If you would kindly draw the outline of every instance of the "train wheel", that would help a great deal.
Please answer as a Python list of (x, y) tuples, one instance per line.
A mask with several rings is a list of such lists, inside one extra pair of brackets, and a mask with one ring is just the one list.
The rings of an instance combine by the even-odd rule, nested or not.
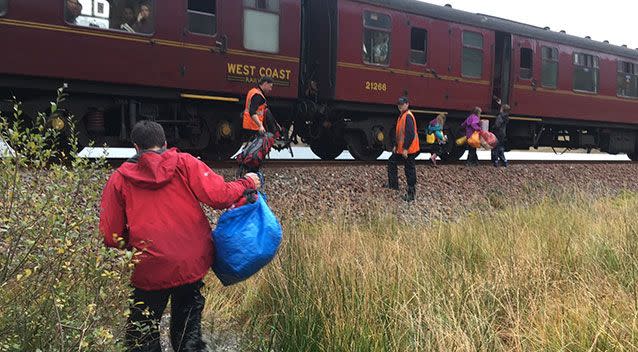
[(322, 143), (318, 142), (316, 143), (310, 144), (310, 148), (312, 152), (323, 160), (333, 160), (341, 154), (345, 148), (343, 145), (338, 145), (333, 142)]
[(353, 157), (357, 160), (364, 161), (371, 161), (375, 160), (383, 153), (383, 149), (379, 147), (373, 147), (369, 146), (363, 133), (350, 133), (346, 135), (346, 139), (348, 150)]

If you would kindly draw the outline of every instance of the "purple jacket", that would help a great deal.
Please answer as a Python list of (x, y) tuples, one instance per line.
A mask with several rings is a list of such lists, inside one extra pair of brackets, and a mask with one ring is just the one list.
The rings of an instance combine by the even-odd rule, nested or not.
[(466, 137), (469, 139), (475, 131), (481, 131), (480, 122), (479, 118), (476, 114), (472, 114), (462, 123), (461, 127), (465, 129), (466, 133)]

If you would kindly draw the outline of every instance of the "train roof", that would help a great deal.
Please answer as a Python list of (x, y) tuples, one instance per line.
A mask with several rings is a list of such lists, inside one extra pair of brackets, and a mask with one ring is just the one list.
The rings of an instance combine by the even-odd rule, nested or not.
[(468, 12), (451, 8), (447, 6), (441, 6), (414, 0), (354, 0), (360, 2), (385, 7), (433, 18), (479, 27), (547, 41), (571, 46), (630, 58), (634, 59), (638, 59), (638, 50), (612, 44), (579, 37), (534, 26), (493, 16)]

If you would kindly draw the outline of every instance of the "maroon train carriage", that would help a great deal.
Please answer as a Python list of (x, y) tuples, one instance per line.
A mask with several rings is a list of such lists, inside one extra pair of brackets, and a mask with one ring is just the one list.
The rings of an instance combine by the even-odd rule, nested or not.
[[(152, 119), (164, 125), (170, 144), (217, 159), (227, 159), (238, 149), (241, 131), (240, 113), (246, 92), (264, 75), (273, 76), (275, 83), (271, 103), (282, 118), (289, 116), (298, 95), (300, 36), (300, 3), (292, 0), (256, 1), (235, 1), (193, 0), (185, 1), (135, 0), (0, 0), (0, 45), (5, 49), (0, 56), (0, 97), (5, 98), (15, 94), (25, 105), (25, 120), (47, 107), (57, 87), (67, 82), (70, 97), (63, 108), (79, 120), (81, 143), (95, 140), (97, 145), (128, 146), (131, 128), (139, 119)], [(139, 13), (144, 5), (150, 14), (144, 26), (136, 26), (137, 17), (129, 24), (126, 19), (127, 12)], [(80, 4), (81, 14), (75, 18), (68, 11), (76, 8)], [(8, 109), (6, 102), (1, 108)]]
[[(82, 143), (91, 139), (114, 146), (127, 145), (131, 127), (138, 119), (152, 119), (164, 124), (171, 145), (223, 160), (236, 151), (241, 140), (240, 114), (245, 93), (261, 75), (272, 75), (277, 84), (269, 101), (279, 120), (323, 159), (333, 159), (347, 148), (358, 160), (376, 159), (389, 145), (397, 112), (394, 104), (398, 96), (408, 94), (421, 127), (440, 112), (448, 115), (447, 131), (454, 136), (460, 122), (475, 105), (492, 114), (498, 109), (494, 96), (511, 105), (513, 117), (509, 130), (511, 148), (525, 148), (542, 146), (596, 149), (611, 153), (629, 153), (634, 161), (638, 155), (638, 51), (480, 14), (474, 14), (412, 0), (216, 0), (153, 1), (131, 0), (55, 0), (44, 3), (34, 0), (0, 0), (0, 42), (5, 49), (0, 58), (0, 94), (5, 97), (15, 94), (25, 103), (25, 120), (46, 107), (55, 88), (67, 82), (71, 96), (64, 110), (78, 118)], [(450, 144), (445, 158), (457, 158), (464, 151)], [(145, 12), (144, 22), (130, 16)]]

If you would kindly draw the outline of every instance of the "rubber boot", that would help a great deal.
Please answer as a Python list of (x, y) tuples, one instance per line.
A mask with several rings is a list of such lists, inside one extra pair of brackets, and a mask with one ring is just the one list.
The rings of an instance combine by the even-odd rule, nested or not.
[(407, 192), (402, 198), (403, 200), (407, 202), (411, 202), (415, 200), (416, 191), (415, 186), (408, 186), (407, 191)]
[(399, 188), (398, 184), (389, 183), (385, 183), (382, 187), (387, 189), (394, 190), (399, 190)]

